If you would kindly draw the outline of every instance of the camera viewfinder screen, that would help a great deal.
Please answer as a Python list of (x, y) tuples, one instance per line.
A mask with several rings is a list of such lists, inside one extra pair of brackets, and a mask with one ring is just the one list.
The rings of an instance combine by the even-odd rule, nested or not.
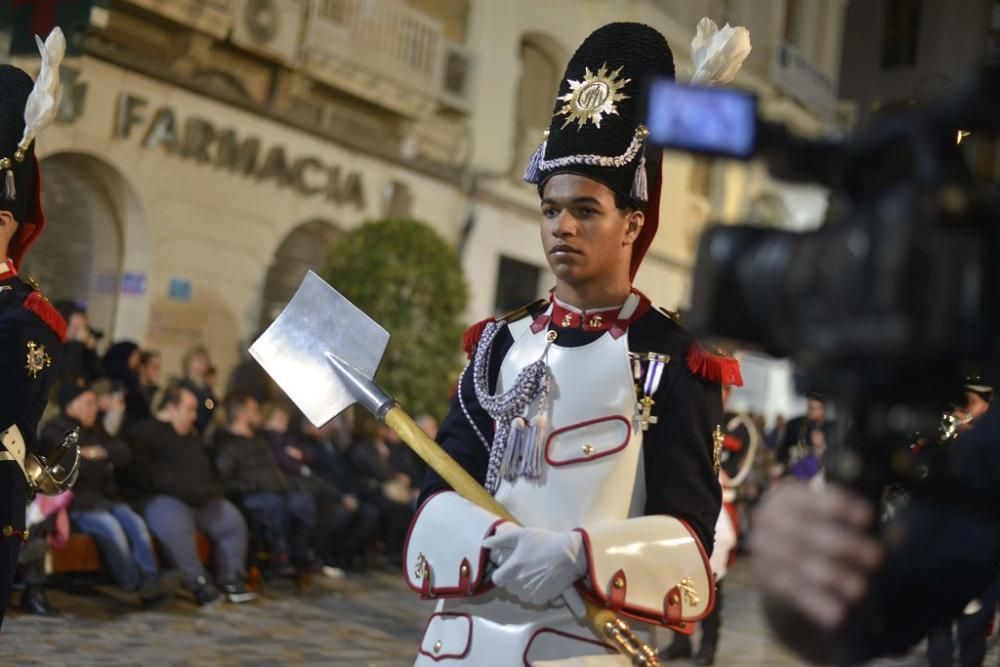
[(655, 145), (692, 152), (746, 159), (752, 155), (756, 130), (756, 99), (753, 95), (726, 89), (680, 85), (666, 79), (651, 81), (648, 91), (648, 114), (647, 127), (650, 133), (649, 138)]

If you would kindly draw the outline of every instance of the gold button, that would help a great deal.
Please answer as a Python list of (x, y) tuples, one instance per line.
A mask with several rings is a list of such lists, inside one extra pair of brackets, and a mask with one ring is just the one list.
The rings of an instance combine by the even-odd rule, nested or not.
[(26, 542), (29, 538), (30, 534), (30, 529), (27, 528), (26, 527), (22, 533), (21, 539)]
[(439, 640), (434, 643), (433, 650), (435, 654), (441, 653), (440, 652), (442, 648), (442, 642)]
[(13, 533), (13, 529), (11, 525), (5, 525), (2, 530), (2, 533), (4, 537), (10, 537)]
[(557, 332), (553, 330), (551, 330), (547, 333), (546, 337), (546, 341), (550, 343), (555, 342), (558, 336)]
[(207, 410), (214, 410), (215, 405), (214, 401), (211, 399), (206, 399), (204, 404)]
[(587, 444), (582, 447), (582, 451), (584, 455), (589, 456), (593, 454), (594, 452), (594, 448), (591, 444)]
[(624, 580), (620, 577), (616, 577), (613, 581), (613, 585), (615, 589), (619, 589), (623, 588), (625, 584)]

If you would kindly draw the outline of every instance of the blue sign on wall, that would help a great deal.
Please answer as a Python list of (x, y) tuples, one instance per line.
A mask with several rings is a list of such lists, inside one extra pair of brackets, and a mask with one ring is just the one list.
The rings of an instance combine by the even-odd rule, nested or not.
[(190, 302), (192, 295), (192, 284), (190, 280), (178, 278), (171, 278), (168, 290), (168, 295), (171, 300), (182, 302)]
[(130, 295), (143, 295), (146, 291), (146, 283), (147, 277), (145, 273), (140, 273), (124, 272), (122, 279), (122, 293)]

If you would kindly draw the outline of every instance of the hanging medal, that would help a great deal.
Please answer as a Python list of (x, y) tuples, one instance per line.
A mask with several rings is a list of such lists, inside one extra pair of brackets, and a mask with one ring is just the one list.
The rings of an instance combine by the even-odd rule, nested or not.
[(666, 366), (670, 360), (670, 356), (652, 352), (642, 354), (630, 353), (637, 392), (640, 396), (636, 405), (636, 412), (641, 431), (648, 431), (650, 424), (656, 424), (658, 419), (652, 412), (655, 402), (653, 396), (659, 387)]

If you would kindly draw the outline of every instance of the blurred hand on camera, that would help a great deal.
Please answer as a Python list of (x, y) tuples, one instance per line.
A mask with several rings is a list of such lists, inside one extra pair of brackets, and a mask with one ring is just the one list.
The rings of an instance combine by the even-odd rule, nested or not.
[(817, 492), (798, 481), (785, 481), (766, 494), (754, 516), (751, 543), (755, 576), (764, 594), (774, 602), (784, 604), (822, 628), (832, 631), (844, 621), (850, 608), (864, 597), (868, 590), (868, 580), (882, 560), (882, 547), (869, 530), (875, 517), (872, 505), (859, 496), (832, 485)]

